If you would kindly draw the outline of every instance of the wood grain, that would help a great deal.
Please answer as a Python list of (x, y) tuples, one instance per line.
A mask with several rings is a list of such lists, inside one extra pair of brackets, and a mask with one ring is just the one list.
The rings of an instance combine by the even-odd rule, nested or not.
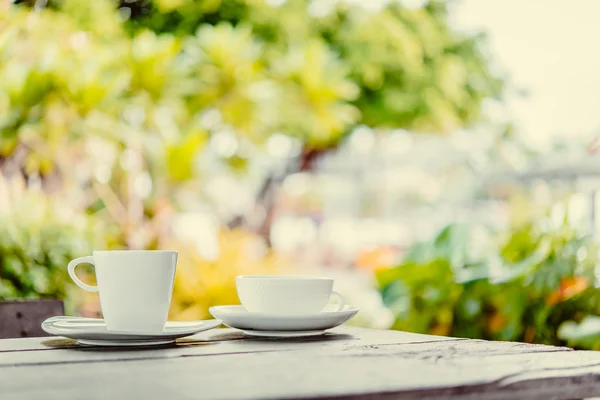
[[(0, 354), (0, 398), (20, 399), (43, 398), (48, 400), (70, 398), (103, 399), (139, 398), (150, 399), (285, 399), (289, 398), (384, 399), (570, 399), (600, 396), (600, 352), (583, 352), (557, 347), (447, 338), (387, 331), (341, 328), (327, 338), (295, 341), (247, 339), (231, 330), (213, 331), (197, 337), (200, 344), (182, 344), (175, 347), (149, 350), (120, 351), (71, 349), (14, 351), (8, 349)], [(29, 341), (19, 341), (28, 346)]]

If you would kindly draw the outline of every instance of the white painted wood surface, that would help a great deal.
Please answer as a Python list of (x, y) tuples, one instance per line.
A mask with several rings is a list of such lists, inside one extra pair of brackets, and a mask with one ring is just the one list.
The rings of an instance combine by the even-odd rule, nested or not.
[(231, 329), (214, 330), (181, 340), (175, 345), (158, 348), (130, 349), (82, 348), (66, 338), (40, 338), (0, 340), (0, 399), (271, 399), (295, 398), (500, 399), (576, 399), (600, 396), (600, 352), (583, 352), (562, 348), (505, 342), (492, 342), (353, 328), (338, 328), (324, 337), (295, 339), (266, 339), (248, 338)]

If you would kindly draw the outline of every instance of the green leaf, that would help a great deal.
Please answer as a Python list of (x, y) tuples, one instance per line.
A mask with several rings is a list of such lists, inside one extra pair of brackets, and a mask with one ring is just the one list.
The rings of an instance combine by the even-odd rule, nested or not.
[(579, 323), (572, 321), (566, 321), (562, 323), (558, 330), (558, 337), (568, 342), (570, 346), (581, 346), (587, 348), (595, 348), (600, 342), (600, 317), (596, 316), (587, 316)]

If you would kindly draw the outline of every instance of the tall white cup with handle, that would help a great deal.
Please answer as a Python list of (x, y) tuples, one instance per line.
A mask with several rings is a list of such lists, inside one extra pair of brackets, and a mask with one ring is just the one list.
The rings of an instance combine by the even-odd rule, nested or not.
[[(114, 251), (94, 251), (92, 256), (80, 257), (70, 262), (68, 266), (68, 273), (75, 283), (81, 288), (90, 292), (99, 292), (101, 309), (108, 330), (115, 331), (148, 332), (157, 332), (162, 331), (167, 320), (172, 295), (178, 255), (177, 251), (149, 250), (118, 250)], [(83, 263), (94, 264), (97, 286), (90, 286), (81, 281), (75, 274), (76, 266)]]

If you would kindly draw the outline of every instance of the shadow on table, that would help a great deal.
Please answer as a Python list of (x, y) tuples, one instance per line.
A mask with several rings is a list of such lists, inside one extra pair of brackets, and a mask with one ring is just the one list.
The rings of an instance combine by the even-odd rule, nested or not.
[(331, 333), (327, 333), (319, 336), (293, 337), (269, 337), (247, 336), (242, 334), (246, 340), (251, 340), (254, 342), (275, 342), (292, 343), (306, 343), (329, 342), (343, 340), (351, 340), (356, 338), (352, 335), (346, 334)]
[(188, 340), (184, 341), (178, 340), (174, 343), (147, 346), (139, 345), (129, 347), (125, 346), (96, 346), (80, 344), (75, 339), (64, 339), (54, 339), (43, 341), (42, 344), (48, 347), (58, 349), (72, 349), (78, 351), (105, 352), (137, 352), (141, 351), (174, 348), (195, 345), (213, 345), (219, 343), (214, 341)]

